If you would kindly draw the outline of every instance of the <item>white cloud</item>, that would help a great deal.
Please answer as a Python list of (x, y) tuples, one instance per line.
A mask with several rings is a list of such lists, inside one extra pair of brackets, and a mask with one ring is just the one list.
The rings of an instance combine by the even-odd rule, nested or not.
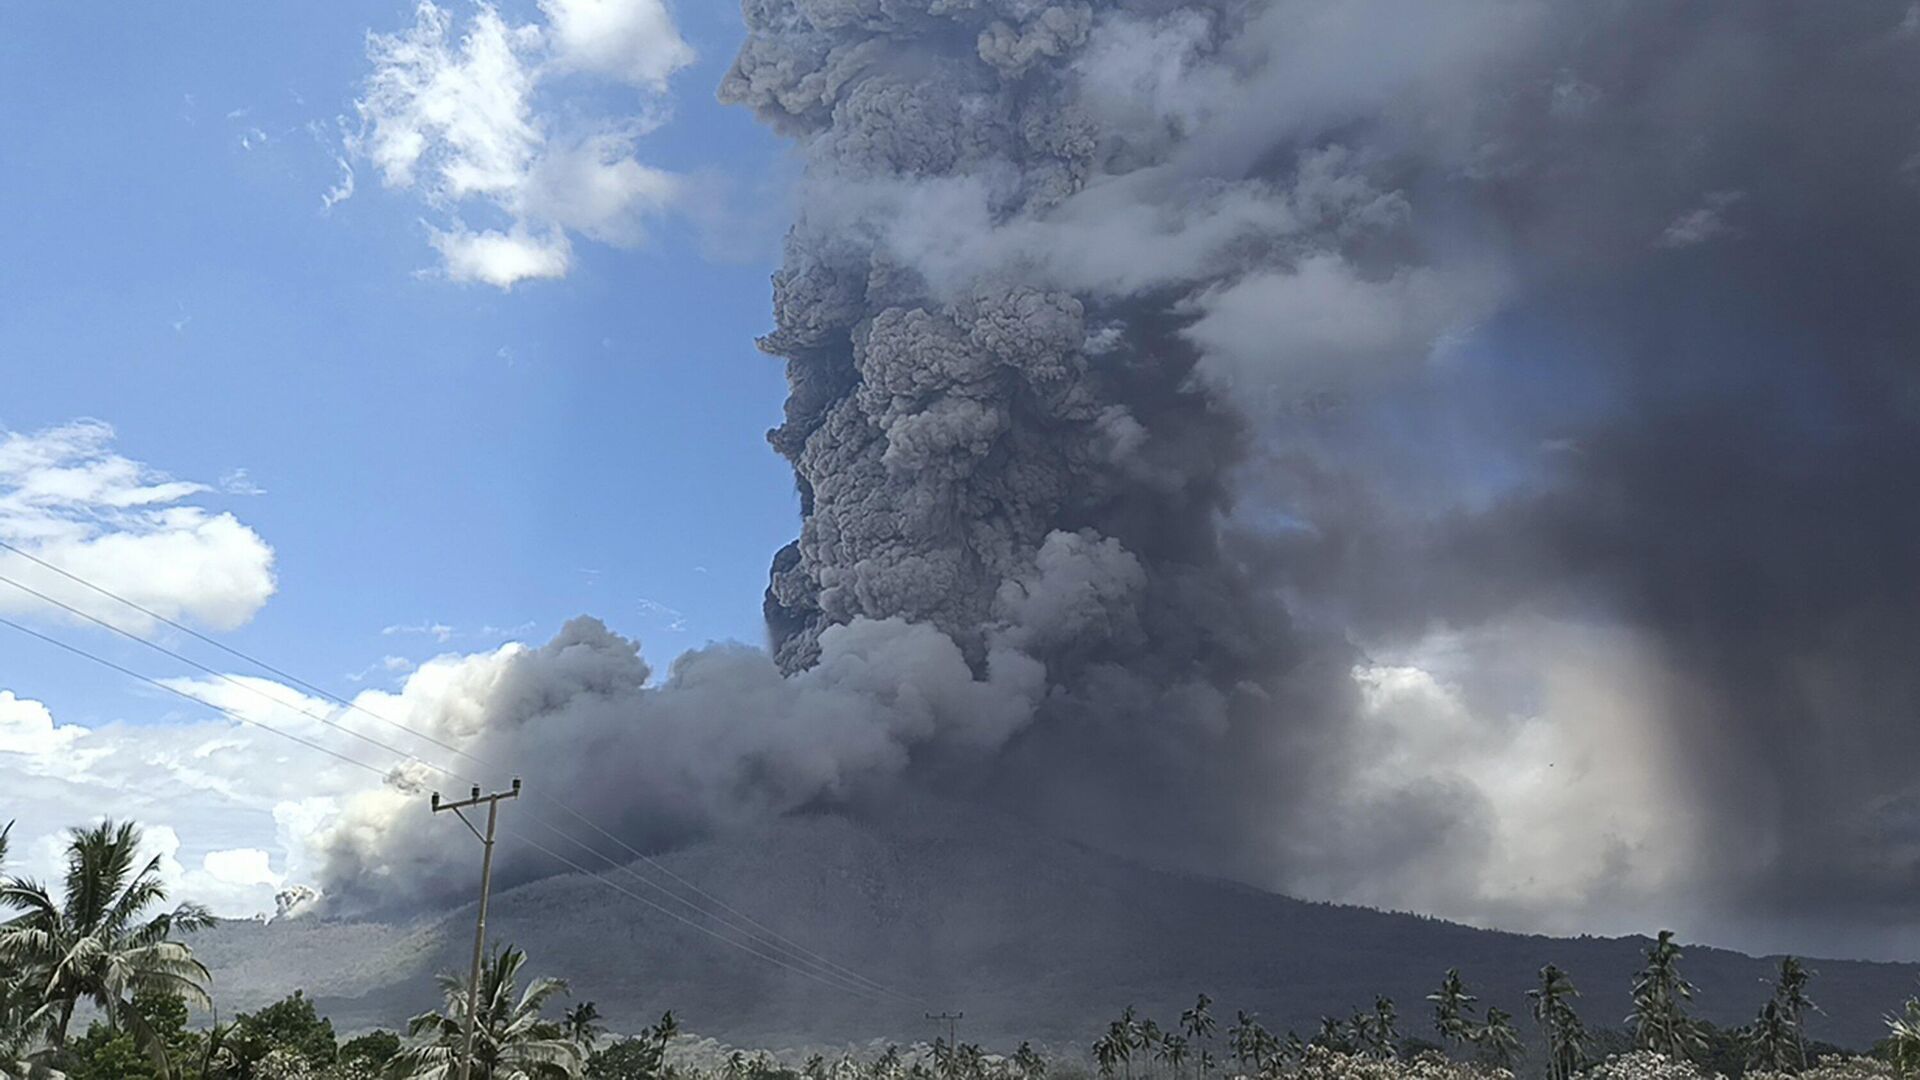
[(206, 905), (218, 915), (256, 915), (272, 910), (271, 894), (285, 879), (271, 870), (269, 854), (263, 850), (246, 848), (209, 851), (202, 856), (198, 868), (188, 868), (179, 860), (184, 842), (173, 825), (143, 823), (142, 858), (159, 858), (158, 872), (174, 901), (189, 900)]
[(542, 237), (533, 237), (517, 225), (512, 231), (504, 233), (496, 231), (474, 232), (459, 228), (432, 234), (431, 243), (441, 255), (444, 272), (451, 280), (481, 282), (505, 289), (523, 280), (556, 279), (566, 276), (571, 263), (571, 248), (563, 232), (555, 230)]
[(1682, 248), (1695, 246), (1715, 239), (1735, 234), (1737, 230), (1727, 220), (1728, 211), (1745, 196), (1740, 191), (1722, 191), (1708, 194), (1702, 205), (1682, 213), (1668, 225), (1656, 243), (1657, 248)]
[[(44, 704), (0, 690), (0, 790), (8, 791), (6, 817), (14, 820), (15, 858), (11, 870), (43, 880), (58, 879), (68, 830), (110, 817), (142, 825), (148, 857), (161, 856), (161, 873), (175, 899), (201, 901), (223, 916), (244, 916), (273, 912), (276, 889), (307, 874), (305, 840), (348, 795), (379, 786), (376, 776), (264, 731), (221, 717), (89, 727), (56, 723)], [(205, 690), (206, 698), (372, 761), (371, 754), (299, 714), (296, 706), (315, 703), (269, 681), (251, 682), (289, 705), (274, 705), (223, 683), (178, 685)]]
[(395, 624), (384, 627), (381, 632), (383, 636), (409, 635), (420, 634), (433, 637), (437, 642), (446, 643), (456, 631), (453, 626), (438, 622), (428, 621), (417, 624)]
[(540, 7), (548, 19), (556, 63), (563, 68), (607, 75), (641, 86), (662, 88), (669, 75), (693, 62), (694, 52), (680, 36), (669, 11), (661, 0), (541, 0)]
[(432, 191), (456, 199), (472, 194), (510, 193), (540, 148), (541, 136), (534, 124), (529, 99), (535, 79), (527, 58), (539, 45), (536, 27), (510, 28), (493, 7), (480, 7), (463, 38), (452, 40), (453, 16), (428, 1), (417, 7), (415, 26), (397, 34), (370, 34), (367, 53), (374, 66), (359, 107), (372, 124), (362, 149), (392, 187), (412, 187), (427, 170)]
[(644, 220), (671, 207), (681, 188), (677, 176), (638, 163), (630, 154), (630, 140), (620, 135), (601, 134), (585, 139), (576, 145), (546, 154), (528, 179), (529, 198), (556, 224), (612, 246), (635, 246), (644, 239)]
[(219, 484), (219, 490), (226, 494), (240, 496), (258, 496), (266, 494), (265, 489), (252, 480), (246, 468), (235, 468), (223, 475)]
[[(659, 0), (547, 0), (541, 6), (550, 24), (510, 25), (494, 7), (482, 3), (457, 34), (452, 13), (423, 0), (411, 28), (390, 34), (369, 34), (368, 56), (373, 65), (358, 106), (362, 130), (348, 140), (350, 153), (372, 162), (389, 188), (415, 191), (453, 220), (431, 236), (448, 278), (509, 288), (520, 281), (563, 277), (571, 266), (569, 231), (606, 244), (630, 247), (644, 240), (643, 220), (670, 206), (679, 188), (674, 177), (637, 161), (633, 146), (646, 124), (583, 125), (540, 110), (538, 91), (549, 74), (572, 71), (609, 76), (653, 89), (663, 88), (666, 77), (692, 59)], [(465, 209), (504, 219), (505, 228), (470, 227), (457, 216)]]
[[(0, 539), (167, 617), (193, 620), (216, 629), (231, 629), (247, 622), (275, 591), (272, 549), (260, 536), (229, 513), (216, 514), (187, 501), (210, 490), (205, 485), (176, 479), (113, 451), (114, 429), (99, 421), (80, 421), (32, 433), (0, 432)], [(131, 629), (146, 629), (152, 621), (12, 552), (0, 551), (0, 573), (100, 618)], [(0, 586), (0, 612), (52, 613), (48, 604), (13, 589)]]
[[(211, 706), (204, 712), (189, 707), (143, 723), (59, 724), (45, 704), (0, 689), (0, 790), (9, 794), (0, 824), (15, 818), (13, 871), (46, 880), (58, 878), (68, 830), (109, 817), (137, 822), (145, 831), (147, 857), (161, 857), (161, 873), (175, 898), (206, 903), (219, 915), (240, 917), (274, 913), (276, 892), (315, 880), (317, 841), (337, 827), (341, 808), (369, 795), (409, 802), (415, 793), (385, 787), (386, 777), (448, 782), (403, 755), (444, 752), (376, 717), (427, 732), (458, 732), (479, 721), (463, 712), (474, 671), (484, 676), (499, 656), (518, 655), (522, 647), (510, 645), (496, 652), (431, 661), (396, 693), (368, 691), (353, 700), (364, 712), (303, 693), (273, 680), (241, 675), (165, 680), (165, 685)], [(405, 658), (387, 657), (375, 666), (397, 673), (413, 668)], [(371, 767), (363, 768), (284, 737), (295, 736)]]
[(262, 885), (277, 887), (284, 881), (284, 876), (276, 873), (271, 868), (271, 855), (266, 851), (257, 847), (210, 851), (202, 858), (202, 869), (210, 877), (225, 884), (237, 886)]
[(682, 632), (687, 629), (686, 615), (677, 609), (648, 598), (642, 597), (636, 602), (642, 613), (658, 618), (665, 624), (665, 629), (672, 632)]
[(355, 192), (356, 174), (351, 162), (343, 156), (336, 158), (336, 163), (341, 171), (340, 177), (332, 187), (322, 194), (322, 210), (327, 210), (351, 198)]
[(351, 673), (346, 676), (352, 682), (363, 682), (370, 676), (377, 673), (392, 675), (404, 674), (414, 669), (415, 662), (405, 657), (394, 655), (387, 655), (357, 673)]
[(0, 753), (34, 756), (59, 753), (85, 734), (85, 729), (69, 725), (56, 725), (49, 710), (41, 702), (19, 698), (11, 691), (0, 691)]

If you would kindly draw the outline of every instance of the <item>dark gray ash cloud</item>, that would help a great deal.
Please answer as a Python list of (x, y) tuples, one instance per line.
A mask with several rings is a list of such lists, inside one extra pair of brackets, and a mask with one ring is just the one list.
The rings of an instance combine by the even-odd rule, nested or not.
[[(1915, 218), (1920, 179), (1920, 17), (1894, 5), (1550, 0), (1045, 3), (1031, 0), (748, 0), (746, 41), (719, 91), (792, 139), (805, 170), (764, 349), (785, 361), (792, 391), (771, 445), (794, 465), (802, 518), (798, 539), (774, 558), (766, 606), (772, 654), (693, 653), (658, 687), (630, 667), (588, 707), (566, 655), (634, 656), (629, 645), (587, 626), (499, 663), (543, 687), (472, 732), (481, 743), (593, 747), (591, 761), (560, 750), (551, 767), (650, 845), (823, 801), (882, 803), (900, 783), (992, 803), (1110, 848), (1283, 889), (1543, 929), (1624, 929), (1643, 920), (1792, 948), (1894, 949), (1920, 879), (1920, 794), (1906, 765), (1920, 748), (1920, 596)], [(337, 867), (388, 866), (401, 830), (342, 832)]]

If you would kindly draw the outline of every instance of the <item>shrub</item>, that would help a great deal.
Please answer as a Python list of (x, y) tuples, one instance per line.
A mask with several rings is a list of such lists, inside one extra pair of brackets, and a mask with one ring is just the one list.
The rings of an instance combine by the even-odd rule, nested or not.
[(1591, 1067), (1581, 1074), (1584, 1080), (1710, 1080), (1720, 1080), (1719, 1074), (1704, 1074), (1692, 1064), (1683, 1060), (1677, 1060), (1649, 1050), (1635, 1050), (1630, 1052), (1613, 1056)]

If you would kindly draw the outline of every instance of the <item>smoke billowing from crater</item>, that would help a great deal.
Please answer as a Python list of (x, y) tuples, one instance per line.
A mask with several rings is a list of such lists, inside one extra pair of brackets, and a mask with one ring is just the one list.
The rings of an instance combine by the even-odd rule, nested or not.
[[(747, 0), (747, 39), (719, 91), (792, 139), (806, 169), (763, 347), (786, 363), (792, 393), (770, 443), (794, 465), (802, 518), (798, 539), (774, 558), (766, 605), (772, 656), (731, 646), (689, 654), (657, 685), (629, 645), (584, 622), (543, 648), (459, 662), (499, 670), (461, 713), (416, 676), (419, 716), (493, 754), (523, 751), (637, 843), (654, 845), (822, 802), (883, 801), (903, 784), (1009, 807), (1098, 844), (1269, 886), (1541, 929), (1622, 929), (1656, 919), (1793, 948), (1885, 948), (1920, 869), (1920, 794), (1902, 765), (1920, 745), (1920, 571), (1910, 479), (1920, 461), (1914, 228), (1920, 189), (1920, 16), (1879, 3), (1577, 3), (1554, 0), (1045, 3), (1041, 0)], [(332, 894), (400, 900), (452, 873), (375, 799), (329, 839)]]

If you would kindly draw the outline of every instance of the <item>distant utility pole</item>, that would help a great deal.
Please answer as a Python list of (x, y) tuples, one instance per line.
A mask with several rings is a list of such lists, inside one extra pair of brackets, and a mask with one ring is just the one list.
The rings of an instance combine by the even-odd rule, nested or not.
[[(463, 1047), (458, 1075), (460, 1080), (470, 1080), (472, 1058), (475, 1040), (483, 954), (496, 823), (499, 801), (519, 796), (522, 787), (520, 778), (514, 778), (509, 792), (483, 795), (477, 785), (472, 788), (470, 798), (459, 803), (443, 804), (439, 792), (432, 793), (432, 812), (451, 811), (484, 843), (477, 925), (470, 973), (469, 992)], [(484, 836), (460, 811), (465, 808), (478, 806), (483, 803), (489, 808)]]
[(957, 1022), (965, 1017), (963, 1012), (926, 1013), (926, 1018), (931, 1021), (947, 1023), (948, 1035), (945, 1061), (941, 1062), (944, 1075), (951, 1080), (955, 1073), (955, 1064), (957, 1060)]

